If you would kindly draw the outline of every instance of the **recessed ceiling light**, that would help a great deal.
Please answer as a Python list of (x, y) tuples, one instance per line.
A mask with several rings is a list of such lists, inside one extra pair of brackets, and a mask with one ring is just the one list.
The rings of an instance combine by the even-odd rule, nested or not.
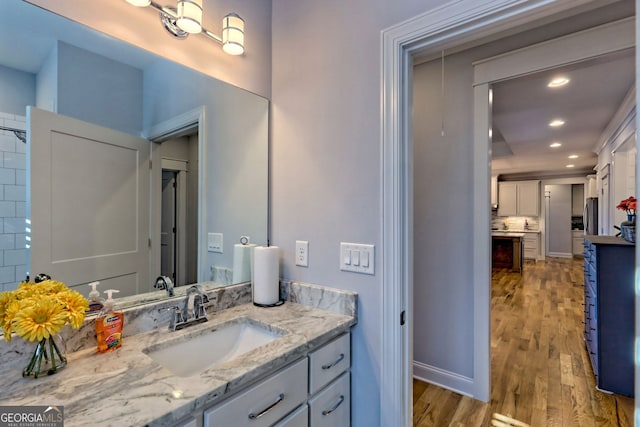
[(565, 166), (568, 168), (572, 168), (576, 166), (573, 164), (569, 164)]
[(546, 85), (550, 88), (556, 88), (561, 87), (569, 83), (570, 79), (564, 76), (558, 76), (549, 81), (548, 85)]
[(549, 145), (552, 148), (558, 148), (563, 145), (559, 142), (554, 142)]
[(571, 159), (577, 159), (579, 156), (575, 154), (571, 154), (573, 155), (569, 155), (568, 158)]
[(564, 125), (565, 123), (565, 121), (561, 119), (558, 118), (551, 121), (549, 124), (550, 127), (559, 127)]

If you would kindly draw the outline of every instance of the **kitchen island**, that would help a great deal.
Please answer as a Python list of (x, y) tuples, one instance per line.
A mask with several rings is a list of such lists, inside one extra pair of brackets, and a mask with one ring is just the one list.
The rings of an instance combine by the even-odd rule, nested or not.
[(492, 231), (492, 268), (508, 268), (516, 272), (522, 272), (523, 266), (524, 238), (525, 234), (521, 232)]

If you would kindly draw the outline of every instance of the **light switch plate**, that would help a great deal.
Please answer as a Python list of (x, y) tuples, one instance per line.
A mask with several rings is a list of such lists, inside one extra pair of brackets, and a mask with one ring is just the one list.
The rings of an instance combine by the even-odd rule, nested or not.
[(361, 244), (340, 242), (340, 270), (366, 274), (375, 274), (374, 264), (375, 246), (368, 244)]
[(207, 238), (207, 251), (212, 252), (223, 253), (223, 233), (208, 233)]

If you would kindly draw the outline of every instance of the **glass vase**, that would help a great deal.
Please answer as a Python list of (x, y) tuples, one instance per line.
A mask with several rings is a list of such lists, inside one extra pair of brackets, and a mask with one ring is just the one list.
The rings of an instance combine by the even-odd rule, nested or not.
[(66, 366), (67, 362), (62, 339), (56, 336), (52, 336), (49, 338), (45, 338), (39, 341), (36, 346), (28, 364), (22, 371), (22, 376), (37, 378), (43, 375), (52, 375)]

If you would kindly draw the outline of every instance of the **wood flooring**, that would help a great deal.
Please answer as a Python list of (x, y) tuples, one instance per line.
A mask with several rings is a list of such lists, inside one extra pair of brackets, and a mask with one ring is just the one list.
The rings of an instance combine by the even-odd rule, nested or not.
[(533, 427), (572, 426), (633, 426), (633, 399), (617, 395), (606, 394), (596, 390), (594, 377), (582, 337), (583, 299), (582, 259), (559, 259), (549, 258), (545, 261), (526, 261), (522, 275), (504, 270), (494, 270), (492, 280), (491, 319), (491, 395), (489, 404), (416, 380), (413, 384), (413, 426), (465, 426)]

